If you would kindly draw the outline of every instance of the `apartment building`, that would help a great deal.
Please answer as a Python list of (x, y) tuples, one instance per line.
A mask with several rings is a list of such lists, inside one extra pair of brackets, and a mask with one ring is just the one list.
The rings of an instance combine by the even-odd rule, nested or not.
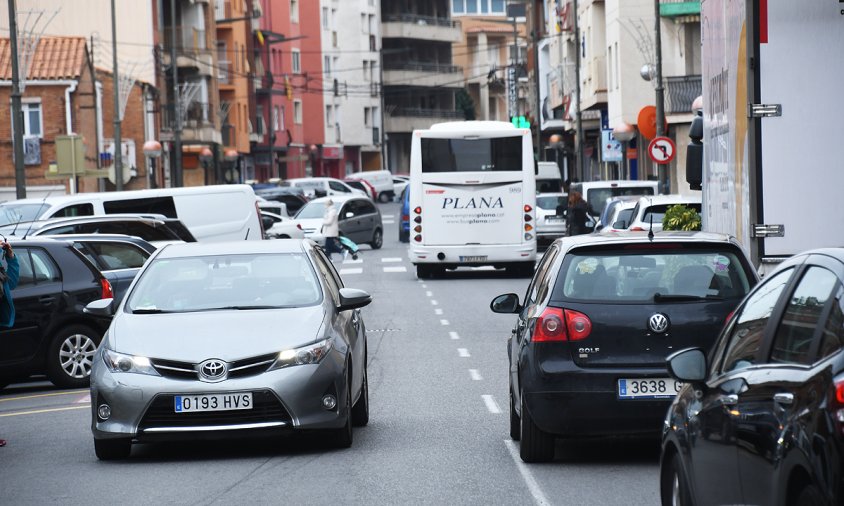
[(452, 62), (452, 45), (460, 43), (463, 39), (460, 23), (451, 18), (451, 0), (381, 0), (382, 67), (384, 107), (384, 126), (387, 138), (387, 169), (399, 173), (409, 172), (410, 141), (412, 130), (428, 128), (434, 123), (464, 119), (463, 113), (456, 110), (455, 93), (464, 86), (464, 71)]

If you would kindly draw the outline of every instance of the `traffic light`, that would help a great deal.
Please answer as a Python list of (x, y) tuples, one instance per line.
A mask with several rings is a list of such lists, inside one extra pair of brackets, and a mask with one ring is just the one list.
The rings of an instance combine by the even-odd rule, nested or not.
[(531, 126), (530, 122), (526, 116), (511, 116), (511, 122), (515, 128), (524, 128), (528, 129), (532, 127)]

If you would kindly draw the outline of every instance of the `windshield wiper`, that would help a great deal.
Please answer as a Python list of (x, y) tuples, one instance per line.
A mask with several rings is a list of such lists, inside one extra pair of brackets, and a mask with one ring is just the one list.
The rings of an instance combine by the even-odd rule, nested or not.
[(668, 294), (654, 293), (654, 302), (667, 302), (686, 301), (715, 300), (724, 300), (724, 298), (716, 295), (707, 295), (703, 296), (687, 294)]
[(215, 307), (196, 309), (191, 311), (198, 312), (206, 311), (229, 310), (253, 310), (272, 309), (276, 309), (281, 306), (269, 305), (233, 305), (231, 306)]
[(132, 311), (132, 314), (153, 314), (172, 313), (176, 311), (174, 311), (155, 308), (137, 308)]

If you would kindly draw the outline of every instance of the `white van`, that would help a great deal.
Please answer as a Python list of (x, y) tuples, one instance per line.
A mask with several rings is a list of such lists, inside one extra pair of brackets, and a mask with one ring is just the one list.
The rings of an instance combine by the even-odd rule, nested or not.
[(352, 173), (347, 177), (366, 180), (376, 189), (377, 195), (377, 200), (381, 202), (388, 202), (393, 200), (395, 196), (395, 191), (393, 183), (392, 173), (387, 170), (377, 170), (373, 171), (365, 171)]
[(216, 185), (195, 187), (152, 189), (112, 192), (97, 192), (10, 201), (0, 204), (0, 225), (4, 225), (60, 217), (118, 214), (153, 214), (180, 219), (198, 241), (262, 240), (263, 230), (255, 194), (250, 185), (240, 184), (236, 185)]
[(545, 161), (537, 163), (536, 186), (537, 193), (559, 193), (563, 192), (562, 179), (560, 169), (557, 163), (552, 161)]
[(340, 180), (329, 177), (308, 177), (304, 178), (294, 178), (283, 181), (282, 186), (296, 187), (302, 189), (305, 195), (310, 199), (326, 196), (332, 196), (336, 195), (343, 196), (358, 196), (369, 197), (365, 192), (352, 187)]
[(607, 181), (596, 181), (572, 183), (569, 190), (569, 195), (575, 191), (580, 192), (588, 205), (592, 216), (597, 219), (602, 213), (608, 198), (622, 196), (644, 196), (657, 194), (657, 189), (658, 181), (620, 180), (611, 180)]

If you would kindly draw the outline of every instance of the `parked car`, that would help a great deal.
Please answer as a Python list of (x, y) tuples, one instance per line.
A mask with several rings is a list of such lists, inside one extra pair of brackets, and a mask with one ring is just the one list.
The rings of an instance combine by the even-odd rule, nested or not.
[(399, 242), (409, 243), (410, 222), (409, 195), (409, 186), (405, 186), (401, 194), (401, 211), (399, 223)]
[(409, 178), (395, 175), (392, 176), (393, 184), (393, 189), (396, 201), (401, 201), (401, 196), (404, 190), (409, 184)]
[(567, 194), (563, 193), (542, 193), (536, 195), (536, 233), (538, 241), (547, 243), (565, 235), (566, 231), (566, 221), (564, 213), (568, 206)]
[(94, 300), (113, 297), (112, 287), (106, 278), (69, 242), (46, 239), (9, 240), (20, 265), (19, 285), (11, 292), (16, 314), (13, 328), (0, 327), (0, 341), (3, 345), (3, 352), (0, 356), (0, 388), (34, 374), (45, 373), (51, 382), (60, 387), (77, 388), (87, 386), (95, 352), (109, 321), (83, 313), (84, 306)]
[(508, 345), (510, 396), (510, 436), (521, 441), (520, 456), (526, 462), (548, 461), (554, 457), (555, 439), (600, 436), (659, 435), (667, 407), (681, 387), (665, 369), (665, 357), (675, 350), (693, 346), (709, 349), (729, 314), (757, 281), (755, 270), (737, 240), (728, 236), (708, 233), (666, 232), (650, 239), (642, 233), (619, 236), (582, 235), (556, 240), (545, 253), (521, 303), (514, 293), (497, 296), (490, 305), (493, 312), (518, 314)]
[(368, 197), (374, 201), (378, 200), (377, 199), (377, 191), (373, 185), (364, 179), (358, 179), (349, 177), (344, 179), (344, 182), (353, 188), (355, 188), (364, 191)]
[[(606, 227), (610, 226), (618, 220), (616, 212), (618, 212), (617, 207), (630, 202), (630, 207), (631, 211), (639, 199), (639, 196), (620, 196), (618, 197), (608, 197), (603, 207), (604, 208), (596, 224), (595, 231), (599, 231)], [(629, 216), (626, 222), (629, 223)]]
[(92, 429), (96, 456), (104, 460), (129, 457), (133, 442), (277, 434), (321, 429), (337, 447), (350, 447), (353, 441), (352, 425), (367, 425), (369, 418), (366, 331), (360, 309), (372, 301), (365, 291), (347, 288), (323, 252), (308, 240), (280, 240), (274, 241), (227, 243), (224, 248), (199, 243), (175, 245), (157, 251), (145, 266), (123, 303), (115, 308), (113, 300), (99, 300), (86, 306), (89, 312), (115, 318), (96, 355), (91, 380)]
[(627, 230), (632, 231), (645, 231), (652, 230), (655, 232), (661, 231), (663, 227), (663, 219), (669, 207), (676, 205), (682, 204), (694, 209), (700, 214), (701, 208), (701, 196), (698, 194), (693, 196), (675, 195), (661, 195), (641, 197), (633, 210)]
[(661, 463), (662, 504), (844, 505), (844, 320), (844, 248), (813, 250), (791, 257), (770, 274), (745, 298), (723, 329), (711, 353), (704, 348), (683, 349), (668, 358), (668, 369), (674, 380), (685, 384), (670, 407), (664, 423)]
[(349, 175), (349, 177), (366, 180), (374, 187), (377, 193), (377, 201), (384, 203), (392, 201), (395, 197), (393, 178), (392, 173), (388, 170), (367, 170), (356, 172)]
[(358, 244), (368, 244), (374, 249), (379, 249), (383, 243), (383, 226), (380, 212), (371, 200), (365, 197), (353, 196), (336, 196), (319, 198), (312, 200), (296, 215), (295, 220), (300, 223), (305, 233), (305, 237), (313, 240), (319, 244), (324, 244), (324, 239), (321, 230), (325, 208), (325, 202), (330, 198), (338, 210), (340, 233)]
[(116, 302), (121, 301), (129, 286), (138, 272), (145, 262), (157, 248), (152, 244), (138, 237), (116, 234), (69, 234), (63, 235), (44, 236), (57, 240), (68, 241), (90, 261), (95, 265), (111, 284)]
[(289, 215), (286, 204), (282, 202), (266, 200), (262, 197), (256, 196), (257, 202), (260, 211), (266, 211), (275, 214), (283, 216), (289, 217)]
[(618, 197), (611, 200), (607, 205), (602, 220), (607, 219), (607, 224), (598, 229), (598, 233), (605, 234), (611, 234), (626, 230), (631, 221), (634, 210), (638, 201), (638, 197)]
[(288, 216), (294, 216), (307, 202), (304, 192), (301, 188), (277, 186), (272, 186), (274, 187), (256, 190), (256, 195), (270, 201), (282, 203), (286, 204)]
[(156, 217), (133, 215), (99, 215), (68, 218), (58, 218), (8, 226), (0, 228), (0, 233), (7, 236), (22, 237), (29, 237), (70, 234), (93, 234), (97, 233), (129, 235), (139, 237), (157, 246), (177, 242), (193, 242), (197, 241), (179, 220), (160, 216)]
[(341, 196), (358, 195), (363, 197), (367, 197), (366, 192), (351, 187), (344, 182), (338, 179), (327, 177), (310, 177), (306, 178), (297, 178), (285, 180), (281, 185), (301, 188), (309, 199), (325, 196)]
[(267, 239), (300, 239), (304, 238), (304, 232), (300, 224), (294, 219), (270, 212), (262, 211), (262, 217), (267, 219), (272, 224), (268, 227), (265, 226), (265, 234)]
[(569, 192), (579, 191), (587, 202), (590, 210), (590, 214), (597, 220), (603, 211), (603, 207), (606, 203), (608, 198), (620, 196), (644, 196), (657, 194), (658, 181), (618, 180), (610, 180), (606, 181), (591, 181), (571, 183)]

